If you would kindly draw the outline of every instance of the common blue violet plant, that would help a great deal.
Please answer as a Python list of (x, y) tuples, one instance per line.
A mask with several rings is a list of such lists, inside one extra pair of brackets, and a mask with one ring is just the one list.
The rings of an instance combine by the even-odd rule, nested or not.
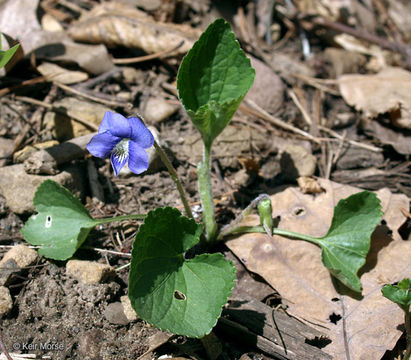
[[(340, 201), (336, 207), (330, 228), (326, 235), (319, 238), (275, 228), (272, 218), (271, 200), (268, 195), (262, 194), (251, 203), (236, 220), (222, 228), (216, 223), (210, 175), (210, 168), (213, 142), (229, 123), (245, 95), (253, 84), (255, 72), (226, 21), (218, 19), (208, 27), (183, 60), (177, 75), (177, 86), (180, 100), (201, 136), (204, 144), (203, 160), (197, 166), (199, 193), (202, 206), (202, 223), (198, 223), (191, 217), (191, 210), (176, 172), (164, 153), (142, 121), (137, 117), (126, 118), (118, 113), (106, 112), (98, 132), (86, 147), (90, 153), (101, 158), (110, 157), (116, 177), (127, 161), (132, 172), (139, 174), (148, 168), (147, 148), (153, 145), (168, 169), (178, 189), (187, 217), (172, 207), (157, 208), (145, 214), (133, 214), (103, 219), (93, 219), (81, 202), (66, 189), (53, 181), (47, 180), (39, 186), (33, 201), (38, 213), (30, 218), (21, 231), (25, 239), (33, 245), (39, 245), (39, 254), (56, 260), (65, 260), (71, 257), (82, 244), (93, 227), (99, 224), (128, 219), (144, 220), (136, 235), (131, 254), (128, 295), (133, 308), (140, 318), (163, 330), (192, 337), (202, 337), (210, 332), (216, 323), (234, 286), (236, 268), (219, 253), (202, 253), (190, 258), (186, 257), (188, 251), (200, 242), (202, 249), (209, 248), (218, 241), (223, 241), (231, 234), (241, 232), (261, 232), (268, 236), (277, 235), (308, 241), (322, 248), (322, 261), (334, 277), (354, 291), (361, 292), (361, 284), (357, 271), (364, 265), (370, 246), (370, 236), (382, 217), (380, 202), (374, 193), (362, 192)], [(260, 226), (243, 226), (240, 221), (255, 208), (259, 211)]]
[(103, 158), (109, 157), (114, 171), (115, 177), (117, 177), (120, 171), (127, 162), (130, 170), (135, 174), (139, 174), (147, 170), (149, 165), (149, 158), (145, 149), (150, 148), (154, 142), (154, 137), (144, 124), (139, 118), (135, 117), (126, 118), (120, 114), (107, 111), (98, 130), (98, 134), (93, 137), (87, 146), (87, 150), (96, 157)]

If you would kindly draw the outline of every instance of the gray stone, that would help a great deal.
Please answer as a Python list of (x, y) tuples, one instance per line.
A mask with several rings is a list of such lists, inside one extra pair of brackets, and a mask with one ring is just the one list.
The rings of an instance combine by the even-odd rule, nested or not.
[(342, 152), (336, 163), (336, 168), (339, 170), (343, 170), (359, 168), (378, 167), (384, 163), (384, 157), (382, 153), (378, 153), (364, 149), (350, 146)]
[(58, 108), (65, 111), (68, 116), (51, 112), (47, 112), (45, 116), (44, 121), (46, 128), (52, 130), (54, 136), (60, 141), (64, 141), (69, 139), (87, 134), (91, 132), (85, 125), (71, 119), (70, 115), (87, 121), (97, 126), (99, 126), (104, 116), (105, 112), (111, 110), (111, 109), (106, 106), (92, 102), (78, 99), (73, 97), (67, 97), (54, 102), (53, 105)]
[(12, 299), (10, 294), (9, 289), (3, 286), (0, 286), (0, 317), (4, 316), (5, 315), (12, 309), (13, 305)]
[(1, 168), (0, 169), (0, 191), (6, 200), (8, 206), (14, 213), (21, 214), (30, 212), (34, 212), (33, 199), (35, 193), (39, 185), (44, 181), (50, 179), (68, 188), (72, 191), (76, 189), (76, 196), (81, 195), (81, 191), (77, 190), (82, 189), (83, 181), (82, 173), (78, 166), (67, 166), (64, 171), (54, 176), (44, 176), (27, 174), (24, 169), (24, 164), (18, 164)]
[(13, 259), (8, 259), (10, 260), (5, 261), (1, 267), (0, 268), (0, 286), (7, 286), (10, 284), (10, 280), (13, 278), (12, 275), (21, 271), (20, 267), (17, 264)]
[(32, 265), (36, 261), (37, 257), (37, 252), (33, 249), (32, 249), (22, 244), (20, 244), (13, 247), (5, 254), (0, 262), (0, 267), (2, 267), (8, 260), (13, 259), (16, 263), (19, 268), (23, 268)]
[(249, 184), (250, 180), (250, 174), (245, 170), (247, 169), (241, 169), (235, 173), (230, 179), (233, 187), (238, 188), (242, 187), (246, 187)]
[(284, 147), (281, 156), (280, 163), (283, 175), (285, 179), (290, 180), (294, 180), (301, 176), (313, 176), (316, 168), (316, 158), (308, 150), (303, 147), (299, 145), (289, 144)]
[(126, 325), (130, 322), (129, 321), (125, 314), (123, 310), (123, 306), (121, 302), (115, 302), (110, 304), (105, 308), (104, 315), (107, 320), (108, 321), (113, 324), (120, 325)]
[(66, 265), (66, 270), (67, 274), (75, 278), (83, 283), (90, 284), (97, 284), (104, 281), (111, 279), (115, 276), (115, 272), (113, 268), (107, 264), (103, 264), (91, 261), (75, 260), (69, 260)]
[(160, 98), (149, 98), (145, 105), (144, 116), (147, 121), (154, 124), (159, 123), (163, 121), (169, 117), (178, 110), (180, 106), (175, 104), (171, 104), (164, 99)]
[(6, 157), (7, 157), (12, 154), (14, 146), (14, 142), (13, 140), (2, 137), (0, 137), (0, 161), (0, 166), (3, 166), (6, 162), (8, 160), (4, 159), (1, 159), (1, 158)]
[(0, 285), (9, 285), (11, 279), (13, 274), (17, 274), (21, 272), (24, 268), (34, 264), (37, 258), (37, 251), (33, 250), (22, 244), (20, 244), (13, 247), (5, 254), (0, 262)]
[(138, 320), (139, 318), (138, 316), (132, 307), (131, 304), (129, 297), (126, 295), (120, 298), (124, 313), (127, 318), (130, 322)]
[(255, 80), (253, 86), (247, 94), (245, 98), (253, 101), (263, 109), (270, 113), (276, 113), (281, 109), (283, 105), (284, 89), (285, 87), (280, 77), (268, 66), (256, 58), (250, 57), (252, 66), (255, 68), (256, 72)]

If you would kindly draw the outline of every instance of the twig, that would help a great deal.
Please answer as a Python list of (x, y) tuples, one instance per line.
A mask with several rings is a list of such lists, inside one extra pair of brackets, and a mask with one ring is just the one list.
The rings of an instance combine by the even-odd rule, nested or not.
[(80, 91), (64, 84), (57, 82), (53, 82), (56, 86), (63, 90), (74, 94), (87, 99), (100, 103), (111, 106), (120, 107), (128, 106), (128, 102), (118, 101), (108, 100), (83, 92), (86, 90)]
[(253, 115), (258, 116), (262, 118), (267, 121), (268, 121), (277, 126), (292, 132), (299, 134), (308, 139), (317, 143), (321, 143), (319, 139), (314, 137), (308, 133), (292, 125), (288, 124), (281, 120), (271, 115), (251, 100), (245, 100), (246, 103), (253, 107), (253, 109), (240, 104), (240, 110)]
[(340, 92), (338, 91), (325, 86), (325, 84), (330, 84), (335, 85), (339, 84), (337, 80), (329, 79), (321, 79), (309, 77), (304, 75), (295, 73), (291, 73), (291, 75), (303, 81), (309, 85), (318, 89), (336, 96), (341, 96)]
[(307, 14), (301, 13), (297, 15), (297, 19), (303, 23), (304, 21), (328, 28), (338, 32), (345, 33), (355, 37), (377, 45), (382, 48), (403, 54), (406, 58), (407, 65), (409, 66), (411, 63), (411, 47), (399, 42), (392, 42), (380, 37), (373, 34), (369, 33), (363, 29), (353, 28), (344, 24), (337, 22), (332, 21), (328, 19), (318, 16), (313, 17)]
[(113, 58), (113, 63), (116, 64), (126, 64), (137, 63), (146, 61), (162, 57), (163, 56), (171, 53), (179, 49), (184, 44), (184, 40), (178, 44), (178, 45), (171, 49), (165, 50), (152, 54), (138, 57), (130, 58)]
[(82, 249), (87, 249), (103, 253), (106, 253), (130, 258), (131, 256), (131, 254), (129, 253), (125, 253), (117, 251), (105, 249), (98, 248), (87, 246), (83, 246)]
[(295, 93), (291, 88), (290, 90), (288, 90), (289, 95), (293, 101), (294, 103), (300, 111), (304, 119), (307, 123), (307, 124), (311, 126), (313, 123), (310, 116), (297, 97)]
[(323, 126), (319, 126), (319, 129), (325, 132), (338, 139), (343, 140), (354, 146), (356, 146), (365, 149), (375, 152), (380, 152), (384, 151), (380, 148), (374, 146), (361, 143), (353, 140), (345, 139), (344, 138), (344, 137), (340, 135), (336, 132), (330, 129)]
[(74, 86), (76, 89), (89, 89), (109, 79), (115, 75), (120, 72), (122, 72), (122, 68), (116, 66), (104, 73), (99, 75), (96, 77), (92, 79), (90, 79), (82, 83), (78, 84)]
[(22, 87), (27, 86), (33, 85), (39, 83), (47, 82), (48, 80), (43, 76), (38, 77), (33, 79), (26, 80), (17, 85), (1, 89), (0, 90), (0, 97), (5, 95), (14, 90), (16, 90)]
[(373, 3), (375, 7), (380, 14), (384, 21), (387, 25), (391, 32), (394, 38), (397, 42), (404, 42), (403, 37), (395, 22), (393, 20), (389, 14), (382, 0), (372, 0)]
[(23, 96), (15, 96), (16, 100), (17, 100), (33, 104), (38, 106), (42, 106), (52, 111), (66, 116), (70, 118), (95, 131), (99, 130), (98, 129), (98, 126), (88, 121), (78, 117), (77, 116), (68, 114), (67, 111), (63, 110), (48, 103), (31, 98)]

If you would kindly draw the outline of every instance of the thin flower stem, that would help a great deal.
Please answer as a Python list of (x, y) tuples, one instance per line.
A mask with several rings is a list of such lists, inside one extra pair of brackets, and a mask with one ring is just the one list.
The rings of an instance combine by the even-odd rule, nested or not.
[(205, 227), (205, 234), (206, 242), (214, 242), (217, 232), (217, 226), (215, 218), (214, 209), (211, 181), (210, 174), (210, 157), (211, 145), (204, 144), (203, 162), (200, 162), (197, 167), (197, 171), (199, 187), (200, 197), (203, 210), (203, 219)]
[(132, 263), (127, 263), (115, 269), (116, 272), (120, 271), (130, 266), (131, 264)]
[[(258, 204), (261, 200), (266, 199), (270, 199), (268, 195), (266, 194), (261, 194), (250, 203), (237, 217), (234, 221), (227, 225), (223, 227), (218, 235), (217, 240), (221, 240), (228, 235), (233, 233), (242, 232), (254, 232), (252, 231), (246, 231), (240, 230), (245, 228), (244, 226), (240, 226), (240, 224), (251, 212)], [(259, 227), (252, 227), (255, 228), (261, 228)], [(261, 232), (259, 231), (254, 231), (257, 232)]]
[(145, 214), (131, 214), (129, 215), (122, 215), (114, 217), (109, 218), (95, 219), (96, 223), (100, 224), (104, 224), (117, 221), (130, 220), (144, 220), (146, 216)]
[(182, 201), (185, 209), (186, 215), (191, 218), (193, 218), (192, 212), (185, 195), (184, 190), (181, 183), (179, 179), (176, 171), (168, 158), (166, 154), (161, 147), (155, 140), (154, 142), (154, 146), (162, 161), (167, 168), (168, 172), (169, 172), (172, 179), (176, 185)]

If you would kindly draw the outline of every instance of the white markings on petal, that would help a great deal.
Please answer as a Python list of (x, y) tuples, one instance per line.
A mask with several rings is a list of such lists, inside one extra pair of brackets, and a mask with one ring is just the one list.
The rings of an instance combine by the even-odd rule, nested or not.
[(131, 139), (126, 138), (124, 139), (123, 139), (116, 145), (112, 151), (113, 154), (117, 160), (120, 164), (124, 162), (129, 156), (129, 140)]
[(52, 224), (52, 217), (51, 215), (47, 215), (45, 225), (46, 228), (50, 228)]

